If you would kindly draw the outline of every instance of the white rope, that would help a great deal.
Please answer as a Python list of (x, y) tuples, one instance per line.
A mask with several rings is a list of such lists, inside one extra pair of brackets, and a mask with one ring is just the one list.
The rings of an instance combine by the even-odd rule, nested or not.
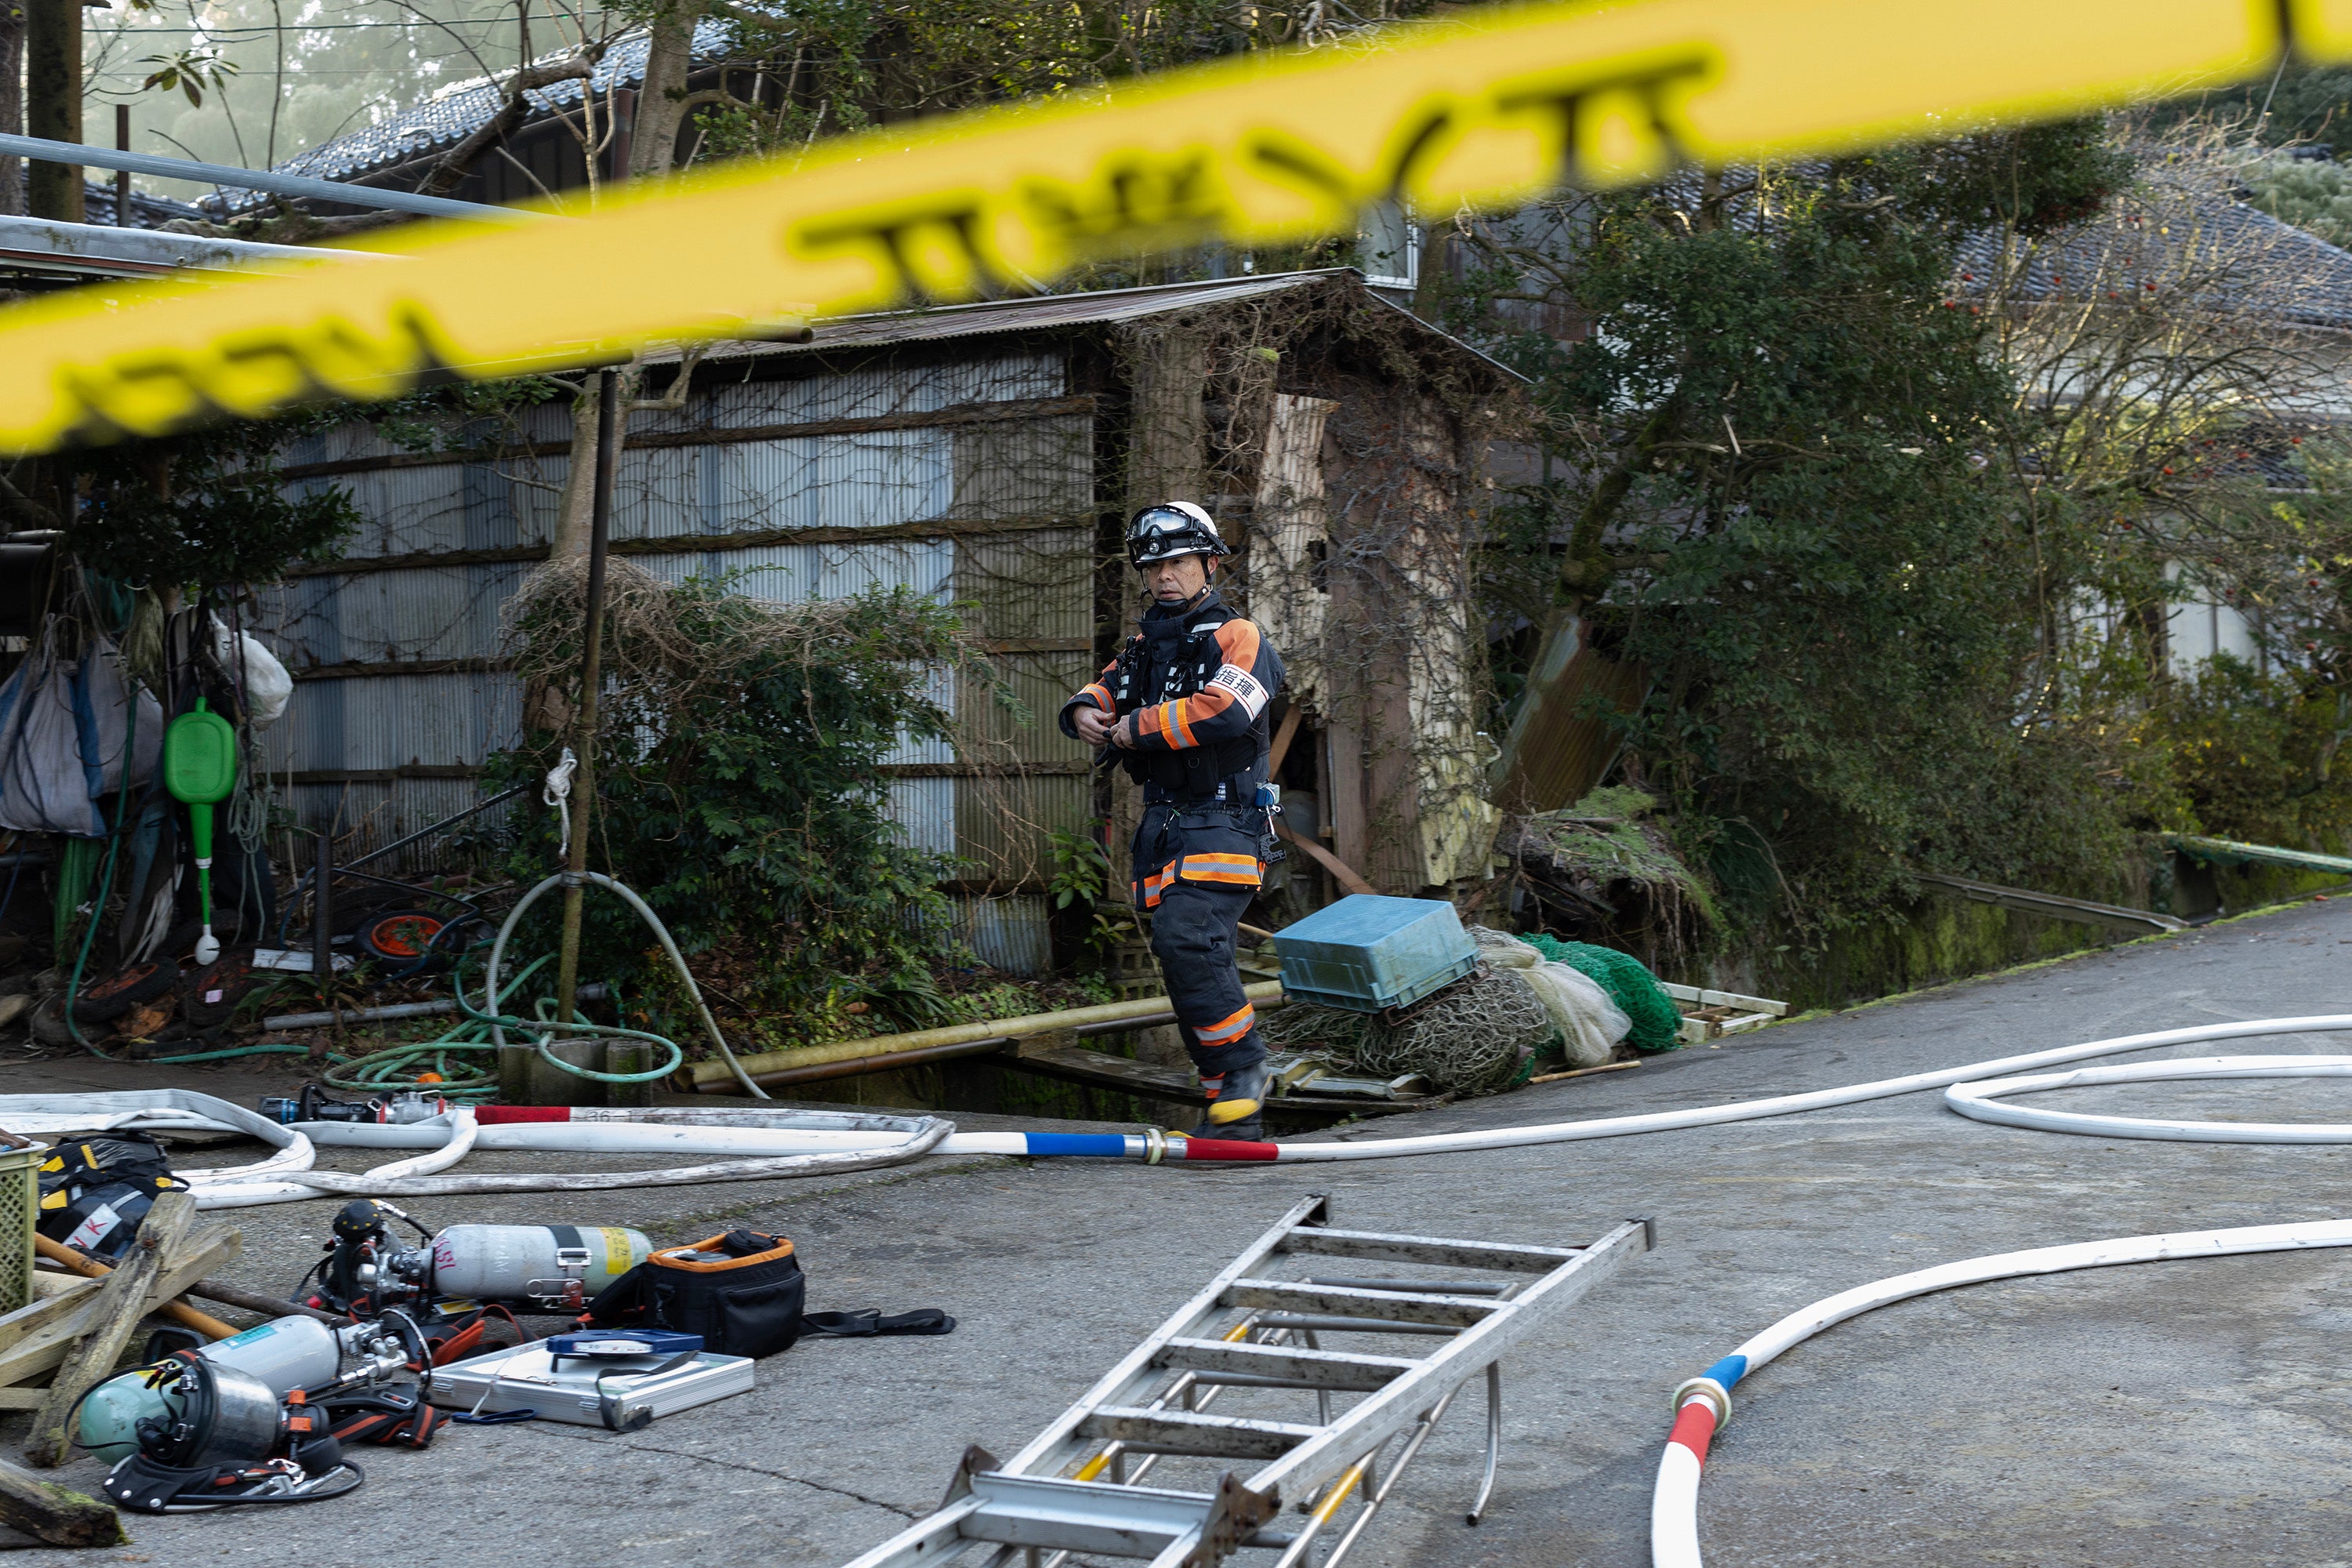
[(546, 773), (542, 792), (542, 804), (559, 812), (561, 830), (559, 858), (568, 857), (571, 825), (568, 807), (568, 799), (578, 763), (573, 751), (568, 746), (563, 749), (558, 763)]

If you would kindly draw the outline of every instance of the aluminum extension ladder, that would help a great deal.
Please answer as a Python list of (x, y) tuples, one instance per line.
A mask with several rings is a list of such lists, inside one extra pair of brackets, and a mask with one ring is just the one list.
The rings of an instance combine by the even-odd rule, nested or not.
[[(1155, 1568), (1213, 1568), (1234, 1552), (1275, 1552), (1275, 1568), (1302, 1564), (1352, 1495), (1359, 1505), (1322, 1563), (1331, 1568), (1356, 1542), (1455, 1396), (1474, 1375), (1486, 1374), (1487, 1428), (1484, 1474), (1467, 1520), (1477, 1523), (1495, 1484), (1501, 1436), (1499, 1359), (1655, 1240), (1650, 1221), (1627, 1221), (1585, 1247), (1540, 1247), (1334, 1229), (1324, 1195), (1301, 1201), (1008, 1463), (969, 1447), (938, 1510), (851, 1563), (847, 1568), (929, 1568), (991, 1545), (982, 1568), (1058, 1568), (1075, 1556), (1146, 1560)], [(1315, 1395), (1313, 1422), (1207, 1412), (1221, 1393), (1304, 1390)], [(1164, 1489), (1138, 1484), (1161, 1461), (1258, 1461), (1245, 1477), (1223, 1468), (1203, 1490)], [(1328, 1335), (1430, 1336), (1444, 1341), (1425, 1356), (1326, 1350)], [(1449, 1275), (1365, 1277), (1362, 1264), (1447, 1269)], [(1307, 1515), (1294, 1529), (1277, 1523), (1286, 1500)], [(1383, 1450), (1403, 1438), (1393, 1462), (1381, 1466)]]

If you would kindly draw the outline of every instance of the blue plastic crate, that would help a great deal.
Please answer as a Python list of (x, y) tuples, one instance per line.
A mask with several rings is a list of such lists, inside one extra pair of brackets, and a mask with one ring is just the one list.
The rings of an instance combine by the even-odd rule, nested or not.
[(1475, 971), (1477, 949), (1449, 902), (1354, 894), (1285, 929), (1274, 937), (1286, 993), (1295, 1000), (1369, 1014), (1411, 1005)]

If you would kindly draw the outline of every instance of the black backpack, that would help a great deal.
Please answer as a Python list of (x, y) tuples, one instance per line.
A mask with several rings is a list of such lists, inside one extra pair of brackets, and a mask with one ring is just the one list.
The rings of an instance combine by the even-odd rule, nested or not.
[(956, 1321), (935, 1308), (887, 1316), (877, 1311), (804, 1313), (805, 1279), (790, 1239), (739, 1228), (688, 1247), (659, 1249), (598, 1295), (589, 1305), (581, 1322), (593, 1328), (656, 1329), (700, 1335), (709, 1352), (758, 1358), (782, 1352), (803, 1336), (862, 1337), (878, 1334), (938, 1334), (952, 1331)]
[(139, 1133), (118, 1133), (57, 1145), (37, 1170), (39, 1194), (37, 1227), (41, 1235), (104, 1260), (117, 1259), (128, 1250), (156, 1195), (190, 1185), (172, 1173), (163, 1147), (153, 1138)]

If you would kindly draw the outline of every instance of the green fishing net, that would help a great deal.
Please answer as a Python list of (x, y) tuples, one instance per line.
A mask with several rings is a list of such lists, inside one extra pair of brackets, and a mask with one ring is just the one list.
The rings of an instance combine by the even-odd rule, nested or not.
[(1662, 1052), (1678, 1048), (1682, 1016), (1678, 1007), (1643, 964), (1628, 953), (1591, 944), (1566, 942), (1540, 933), (1520, 937), (1551, 960), (1569, 964), (1599, 984), (1633, 1023), (1625, 1042), (1644, 1052)]

